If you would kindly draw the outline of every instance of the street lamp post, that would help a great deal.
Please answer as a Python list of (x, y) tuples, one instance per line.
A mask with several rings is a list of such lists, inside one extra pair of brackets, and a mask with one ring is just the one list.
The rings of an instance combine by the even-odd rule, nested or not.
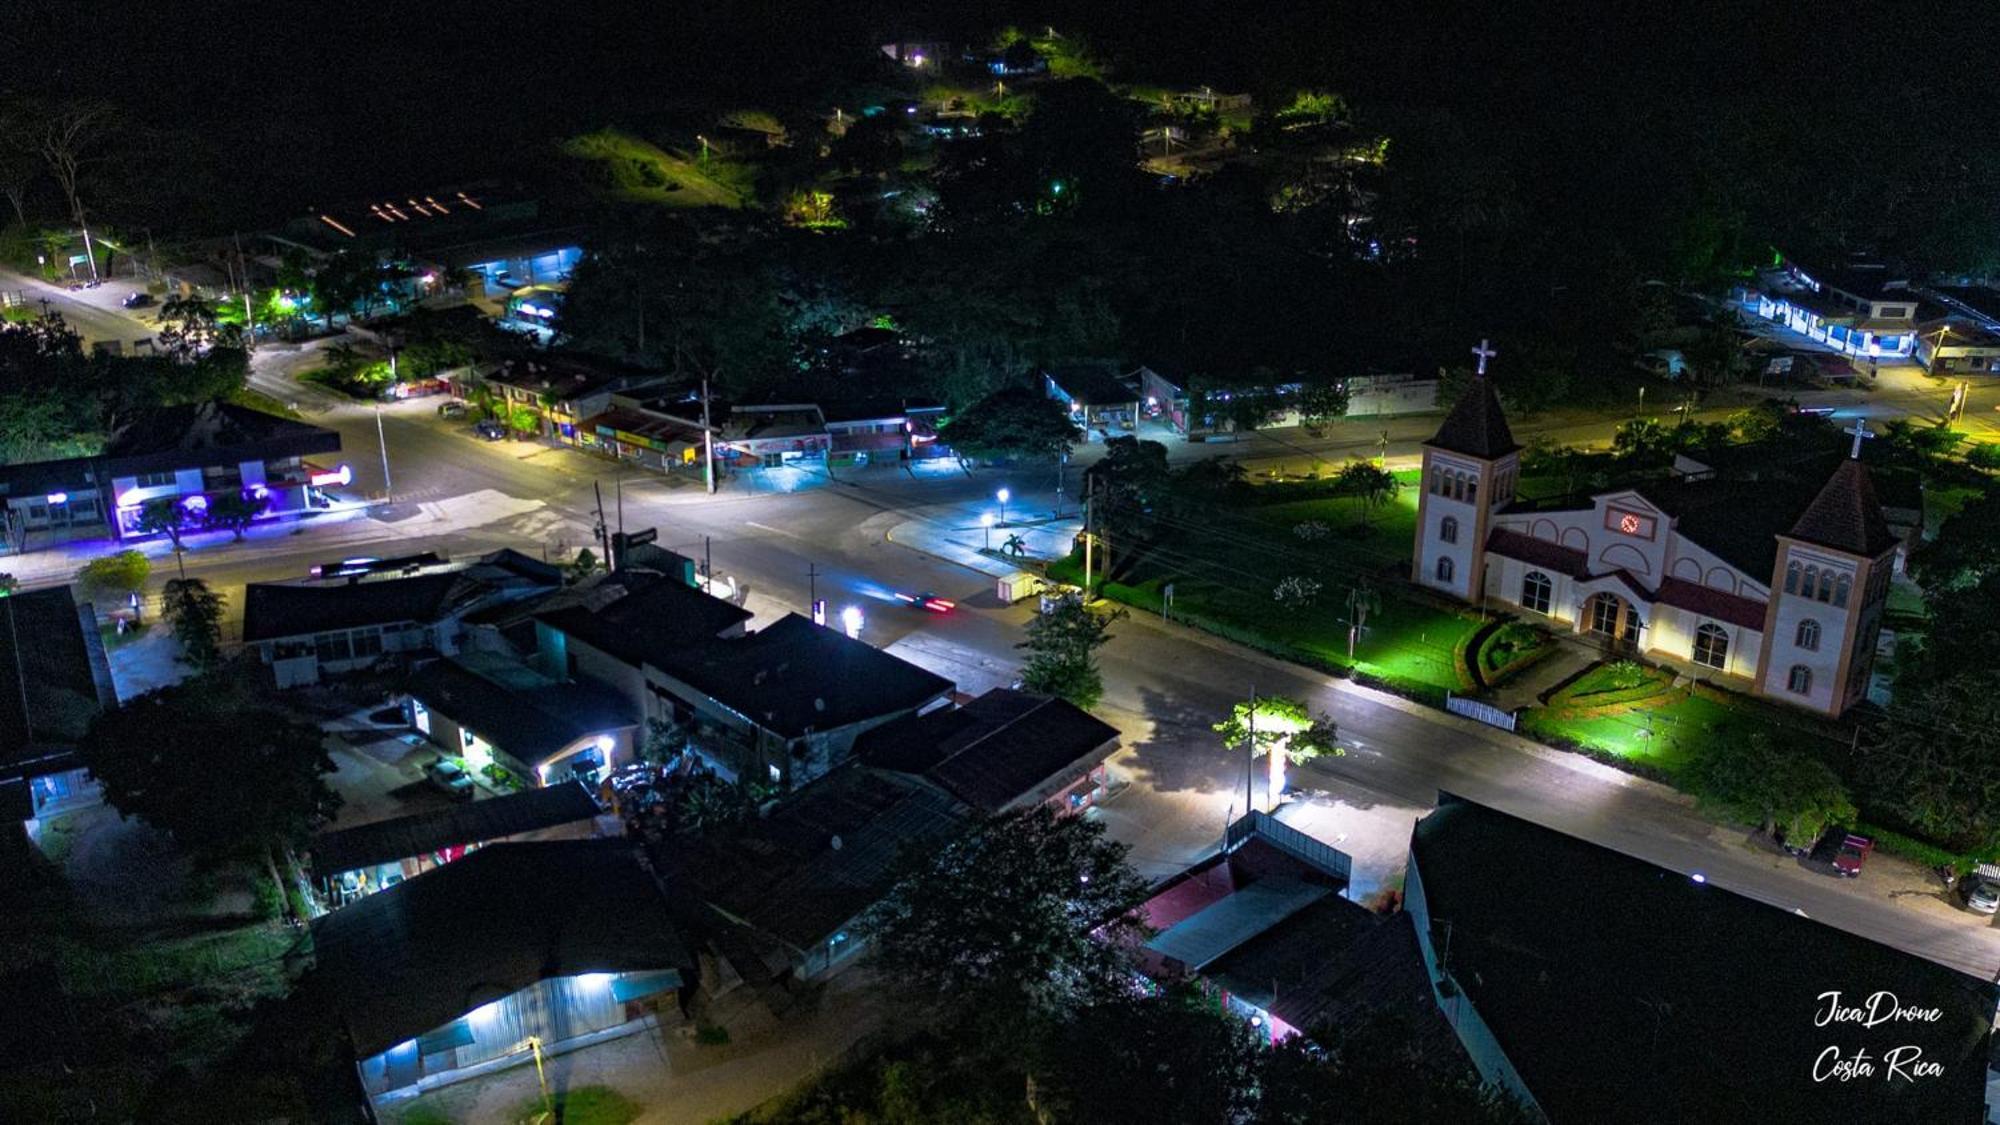
[(996, 498), (1000, 506), (999, 522), (1000, 526), (1006, 526), (1006, 505), (1011, 497), (1010, 491), (1003, 487), (997, 491)]
[(393, 491), (380, 403), (378, 401), (374, 407), (378, 433), (378, 442), (384, 475), (384, 499), (393, 503), (392, 496)]
[(990, 534), (994, 523), (994, 516), (990, 512), (981, 514), (980, 521), (985, 537), (984, 549), (990, 552), (991, 548)]

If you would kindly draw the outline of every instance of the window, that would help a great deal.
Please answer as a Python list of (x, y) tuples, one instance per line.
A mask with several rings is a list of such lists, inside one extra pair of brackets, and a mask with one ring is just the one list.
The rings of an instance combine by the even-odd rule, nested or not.
[(1833, 595), (1833, 605), (1837, 607), (1844, 607), (1848, 604), (1851, 586), (1851, 578), (1846, 575), (1841, 575), (1837, 580)]
[(357, 631), (350, 634), (354, 657), (358, 658), (378, 656), (383, 650), (382, 633), (379, 628), (371, 628)]
[(1437, 580), (1441, 582), (1451, 582), (1454, 577), (1454, 564), (1452, 559), (1448, 557), (1440, 557), (1436, 562), (1435, 572)]
[(1808, 619), (1800, 622), (1797, 628), (1795, 638), (1795, 644), (1798, 648), (1809, 651), (1817, 651), (1820, 645), (1821, 627), (1816, 621)]
[(1810, 692), (1812, 675), (1810, 669), (1803, 665), (1795, 665), (1789, 670), (1787, 686), (1791, 692), (1802, 695)]
[(1520, 601), (1525, 608), (1544, 614), (1548, 613), (1551, 602), (1552, 584), (1550, 578), (1542, 572), (1534, 571), (1524, 576)]
[(351, 646), (348, 634), (343, 632), (317, 635), (314, 642), (318, 660), (324, 662), (343, 661), (351, 658)]
[(1430, 490), (1432, 494), (1442, 496), (1448, 494), (1447, 475), (1443, 469), (1434, 469), (1431, 475), (1431, 483)]
[(1441, 521), (1439, 529), (1439, 537), (1442, 542), (1454, 545), (1458, 540), (1458, 523), (1456, 519), (1448, 516)]
[(1467, 502), (1476, 504), (1478, 499), (1477, 494), (1477, 488), (1478, 482), (1476, 477), (1469, 477), (1466, 482), (1466, 498)]
[(1616, 597), (1601, 594), (1592, 599), (1591, 608), (1591, 628), (1593, 632), (1608, 637), (1617, 637), (1619, 633), (1621, 610), (1621, 603)]
[(1703, 625), (1697, 630), (1693, 651), (1693, 660), (1697, 664), (1720, 670), (1726, 666), (1728, 647), (1728, 634), (1720, 627), (1712, 623)]
[(1798, 562), (1794, 561), (1788, 564), (1784, 587), (1785, 593), (1797, 593), (1799, 589), (1799, 583), (1801, 575), (1801, 566)]

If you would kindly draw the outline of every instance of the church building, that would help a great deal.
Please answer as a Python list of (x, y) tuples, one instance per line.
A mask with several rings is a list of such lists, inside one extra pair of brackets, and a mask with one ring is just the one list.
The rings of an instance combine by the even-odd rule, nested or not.
[(1412, 579), (1468, 603), (1505, 607), (1529, 621), (1594, 637), (1609, 651), (1690, 663), (1719, 685), (1837, 717), (1865, 698), (1899, 540), (1890, 530), (1859, 449), (1866, 430), (1857, 422), (1853, 453), (1827, 478), (1805, 481), (1663, 481), (1541, 504), (1516, 498), (1520, 455), (1493, 387), (1483, 374), (1483, 370), (1425, 446)]

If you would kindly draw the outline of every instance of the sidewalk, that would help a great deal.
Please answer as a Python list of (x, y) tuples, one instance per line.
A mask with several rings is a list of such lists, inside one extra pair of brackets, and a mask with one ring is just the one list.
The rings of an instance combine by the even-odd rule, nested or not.
[[(1059, 520), (1049, 517), (994, 526), (989, 530), (973, 515), (958, 511), (947, 518), (912, 518), (896, 525), (886, 533), (887, 540), (996, 578), (1010, 575), (1036, 563), (1065, 558), (1082, 527), (1082, 518), (1073, 516)], [(1002, 547), (1012, 535), (1022, 539), (1023, 553), (1015, 558), (999, 554)], [(983, 549), (990, 541), (992, 553)]]

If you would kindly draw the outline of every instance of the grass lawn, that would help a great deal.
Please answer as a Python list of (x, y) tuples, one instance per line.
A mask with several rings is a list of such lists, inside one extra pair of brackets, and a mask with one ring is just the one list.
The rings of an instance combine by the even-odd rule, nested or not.
[(1739, 743), (1760, 735), (1776, 744), (1825, 760), (1846, 749), (1845, 743), (1820, 730), (1806, 717), (1793, 720), (1752, 699), (1714, 696), (1672, 686), (1672, 673), (1648, 667), (1645, 682), (1637, 687), (1620, 687), (1609, 665), (1599, 665), (1550, 699), (1549, 706), (1531, 709), (1522, 716), (1521, 732), (1537, 738), (1553, 738), (1662, 773), (1670, 779), (1685, 767), (1699, 748), (1712, 742)]
[(100, 638), (107, 652), (134, 643), (143, 638), (152, 627), (150, 622), (129, 625), (124, 633), (118, 632), (114, 623), (110, 621), (102, 621), (99, 626)]
[(608, 129), (571, 139), (564, 148), (571, 155), (606, 164), (610, 185), (618, 195), (628, 200), (688, 208), (711, 207), (738, 208), (748, 203), (754, 172), (750, 168), (712, 155), (705, 162), (695, 155), (673, 153), (625, 133)]
[[(1371, 513), (1365, 529), (1358, 499), (1311, 494), (1327, 490), (1325, 481), (1257, 486), (1248, 502), (1175, 519), (1137, 558), (1119, 559), (1117, 580), (1103, 584), (1104, 595), (1144, 611), (1160, 612), (1165, 586), (1173, 585), (1173, 616), (1206, 630), (1284, 658), (1322, 667), (1351, 668), (1418, 696), (1440, 702), (1444, 691), (1465, 689), (1456, 669), (1455, 649), (1478, 628), (1479, 618), (1399, 595), (1396, 588), (1413, 543), (1417, 496), (1414, 473), (1403, 473), (1400, 495)], [(1378, 593), (1380, 608), (1371, 614), (1352, 661), (1347, 656), (1348, 592), (1364, 580)], [(1285, 606), (1272, 596), (1277, 582), (1292, 575), (1320, 582), (1320, 591), (1310, 606)], [(1051, 575), (1065, 581), (1081, 581), (1081, 559), (1074, 558), (1051, 565)], [(1294, 529), (1318, 523), (1304, 538)]]

